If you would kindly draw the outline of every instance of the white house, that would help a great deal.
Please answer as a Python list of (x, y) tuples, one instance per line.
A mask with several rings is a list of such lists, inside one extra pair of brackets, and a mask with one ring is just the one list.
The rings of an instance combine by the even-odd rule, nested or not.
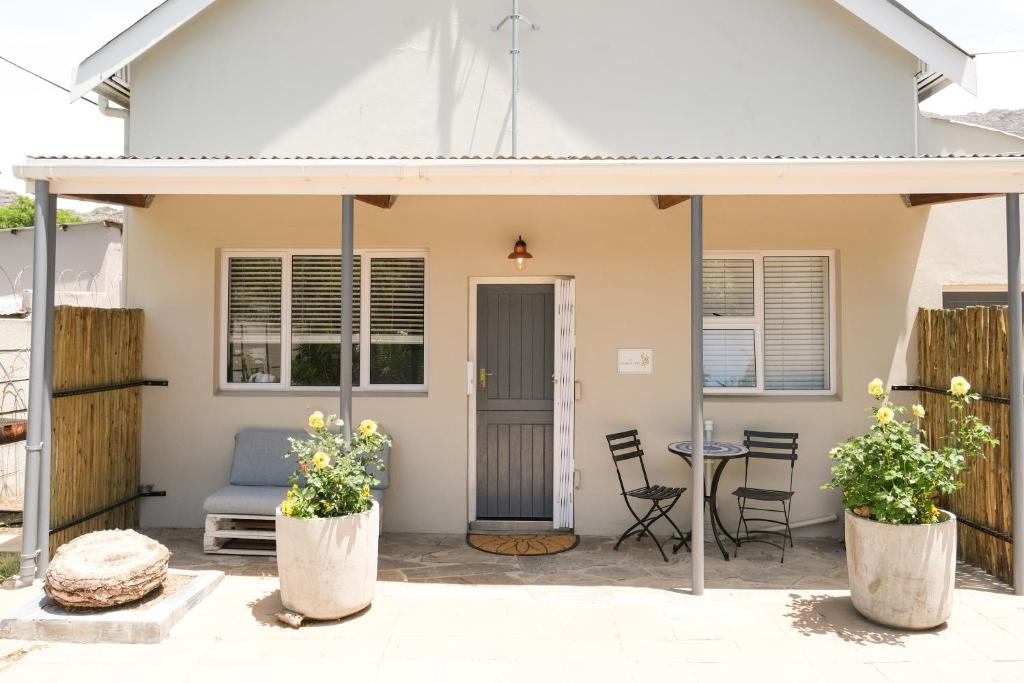
[[(129, 110), (128, 159), (33, 158), (15, 171), (61, 195), (118, 197), (128, 205), (125, 234), (127, 305), (146, 309), (144, 372), (171, 384), (144, 397), (143, 478), (169, 493), (142, 506), (143, 525), (199, 526), (204, 496), (226, 483), (234, 432), (250, 425), (300, 426), (310, 411), (339, 405), (341, 194), (366, 199), (355, 204), (354, 418), (376, 417), (395, 440), (385, 518), (388, 530), (459, 533), (480, 520), (534, 520), (588, 534), (618, 534), (628, 521), (604, 435), (638, 427), (653, 480), (688, 487), (691, 471), (665, 445), (691, 436), (691, 208), (703, 206), (703, 414), (715, 422), (715, 438), (738, 442), (745, 428), (800, 433), (794, 518), (815, 521), (840, 511), (837, 493), (822, 491), (834, 443), (864, 429), (865, 387), (875, 375), (902, 384), (914, 376), (913, 320), (918, 306), (940, 304), (944, 285), (1006, 282), (1004, 233), (979, 241), (964, 216), (1004, 229), (1004, 198), (936, 205), (955, 196), (1024, 192), (1024, 145), (1019, 139), (966, 132), (950, 148), (938, 122), (919, 116), (918, 100), (953, 82), (974, 88), (974, 59), (894, 2), (883, 0), (641, 0), (631, 3), (522, 1), (521, 10), (538, 28), (518, 27), (518, 91), (513, 88), (509, 27), (492, 30), (509, 12), (508, 0), (408, 0), (390, 3), (169, 0), (86, 59), (77, 69), (75, 96), (92, 90)], [(730, 490), (743, 468), (726, 468), (720, 498), (727, 526), (736, 522)], [(521, 235), (531, 255), (522, 271), (507, 257)], [(689, 502), (672, 511), (680, 525), (689, 525)], [(838, 534), (826, 523), (808, 532)]]

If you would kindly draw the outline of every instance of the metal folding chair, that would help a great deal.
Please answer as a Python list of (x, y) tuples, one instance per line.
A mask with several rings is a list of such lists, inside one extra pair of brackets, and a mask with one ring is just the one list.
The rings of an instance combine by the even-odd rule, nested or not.
[[(664, 560), (669, 561), (661, 544), (651, 530), (651, 526), (660, 519), (665, 518), (675, 530), (688, 549), (683, 533), (667, 515), (686, 489), (651, 485), (643, 459), (643, 452), (637, 430), (633, 429), (623, 432), (606, 435), (620, 485), (621, 494), (628, 509), (636, 521), (620, 537), (614, 547), (617, 551), (620, 544), (628, 537), (635, 534), (638, 541), (645, 535), (649, 535), (658, 548)], [(639, 462), (644, 486), (627, 489), (619, 463), (636, 458)], [(650, 508), (642, 516), (633, 506), (631, 499), (650, 502)]]
[[(780, 563), (784, 561), (786, 542), (793, 548), (793, 542), (790, 521), (791, 504), (793, 495), (793, 478), (797, 456), (798, 433), (785, 433), (744, 430), (744, 445), (748, 450), (745, 462), (743, 485), (732, 492), (736, 496), (739, 510), (734, 557), (738, 555), (739, 546), (744, 542), (760, 542), (782, 549)], [(769, 489), (750, 487), (748, 479), (751, 459), (788, 461), (790, 468), (788, 489)], [(750, 530), (748, 525), (750, 521), (780, 524), (784, 526), (784, 531), (761, 529)], [(771, 513), (777, 517), (748, 517), (748, 511), (763, 515)], [(740, 533), (741, 527), (745, 533), (743, 538)], [(781, 539), (776, 543), (775, 538)]]

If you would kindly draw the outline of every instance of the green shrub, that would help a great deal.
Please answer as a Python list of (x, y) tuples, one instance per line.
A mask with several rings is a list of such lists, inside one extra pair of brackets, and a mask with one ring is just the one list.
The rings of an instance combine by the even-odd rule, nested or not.
[(945, 445), (934, 451), (924, 443), (925, 433), (920, 424), (925, 409), (919, 405), (912, 406), (913, 422), (895, 419), (906, 412), (905, 408), (893, 405), (881, 381), (877, 379), (869, 384), (869, 391), (878, 403), (869, 409), (872, 424), (867, 433), (840, 444), (829, 453), (833, 460), (832, 479), (822, 488), (843, 490), (843, 505), (858, 515), (889, 524), (930, 524), (941, 520), (935, 501), (936, 495), (953, 493), (964, 485), (958, 476), (969, 470), (969, 459), (983, 455), (985, 447), (999, 443), (991, 435), (991, 428), (967, 411), (971, 403), (981, 397), (970, 391), (970, 384), (963, 377), (954, 377), (948, 393), (953, 416), (949, 422), (949, 432), (944, 438)]
[(309, 439), (290, 439), (292, 450), (291, 455), (298, 459), (298, 467), (289, 480), (291, 488), (281, 506), (282, 513), (288, 516), (303, 518), (328, 518), (360, 513), (372, 508), (371, 488), (378, 481), (366, 471), (369, 464), (383, 470), (379, 452), (391, 443), (390, 438), (380, 432), (377, 423), (372, 420), (363, 420), (347, 442), (341, 434), (331, 431), (330, 427), (340, 425), (334, 414), (326, 418), (317, 410), (309, 417), (308, 426), (312, 431)]
[[(0, 229), (11, 229), (33, 227), (35, 218), (35, 210), (33, 198), (23, 195), (18, 195), (13, 203), (0, 208)], [(57, 209), (57, 224), (77, 223), (82, 221), (81, 216), (67, 209)]]

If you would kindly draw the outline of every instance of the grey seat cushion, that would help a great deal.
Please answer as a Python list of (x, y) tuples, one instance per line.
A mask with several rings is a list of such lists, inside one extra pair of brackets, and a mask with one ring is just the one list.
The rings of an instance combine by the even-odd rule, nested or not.
[(296, 470), (296, 459), (283, 457), (291, 451), (289, 438), (309, 438), (308, 433), (302, 430), (286, 429), (248, 428), (240, 431), (235, 438), (235, 445), (230, 477), (230, 484), (249, 486), (270, 486), (283, 487), (288, 485), (288, 478)]
[(265, 486), (227, 485), (206, 498), (204, 505), (204, 511), (209, 514), (262, 515), (273, 516), (277, 508), (284, 499), (288, 490), (288, 487)]

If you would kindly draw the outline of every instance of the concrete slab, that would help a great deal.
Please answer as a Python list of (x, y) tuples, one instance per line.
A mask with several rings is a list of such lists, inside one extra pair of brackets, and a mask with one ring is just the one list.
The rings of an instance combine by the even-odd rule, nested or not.
[(0, 638), (39, 641), (78, 643), (158, 643), (168, 636), (172, 627), (193, 607), (213, 591), (224, 577), (224, 572), (211, 570), (200, 571), (169, 569), (167, 581), (161, 593), (121, 608), (102, 610), (69, 611), (59, 606), (44, 594), (39, 586), (33, 588), (33, 598), (25, 605), (0, 620)]

